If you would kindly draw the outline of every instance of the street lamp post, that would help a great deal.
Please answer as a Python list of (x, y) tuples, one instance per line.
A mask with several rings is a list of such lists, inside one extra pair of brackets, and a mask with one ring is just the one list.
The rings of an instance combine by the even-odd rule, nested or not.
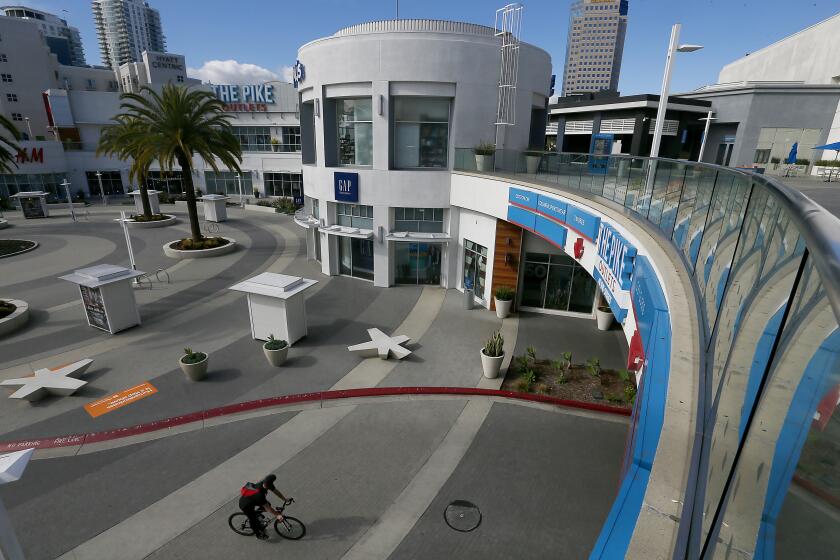
[(707, 116), (698, 120), (705, 121), (705, 125), (698, 157), (698, 162), (702, 162), (703, 157), (707, 141), (708, 134), (710, 129), (710, 124), (712, 120), (717, 120), (713, 115), (715, 111), (709, 110)]
[[(693, 52), (702, 49), (702, 45), (687, 44), (679, 45), (679, 39), (681, 24), (675, 23), (672, 27), (663, 80), (659, 100), (656, 121), (650, 155), (651, 158), (657, 158), (659, 153), (667, 108), (670, 83), (675, 54), (679, 52)], [(656, 163), (655, 159), (650, 160), (647, 180), (646, 191), (651, 193), (656, 171)]]
[(30, 117), (24, 117), (27, 127), (29, 136), (28, 140), (33, 140), (32, 132), (31, 127), (31, 121)]
[(245, 206), (245, 202), (243, 196), (242, 184), (241, 177), (240, 173), (236, 173), (236, 177), (238, 185), (239, 195), (240, 201), (240, 205), (243, 210)]
[(66, 194), (69, 208), (70, 208), (71, 216), (73, 221), (76, 222), (76, 217), (70, 192), (70, 187), (71, 183), (67, 182), (66, 177), (61, 184), (65, 189)]
[(104, 190), (101, 177), (101, 173), (98, 169), (95, 174), (97, 178), (101, 196), (103, 204), (103, 206), (107, 206), (108, 204), (108, 200), (104, 192)]

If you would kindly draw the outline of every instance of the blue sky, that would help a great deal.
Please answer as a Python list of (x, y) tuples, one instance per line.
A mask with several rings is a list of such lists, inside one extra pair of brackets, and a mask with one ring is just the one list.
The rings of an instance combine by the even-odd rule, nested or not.
[[(619, 89), (624, 94), (658, 92), (671, 25), (677, 21), (683, 24), (681, 41), (705, 45), (705, 49), (695, 53), (679, 55), (671, 91), (686, 91), (716, 81), (719, 70), (726, 63), (839, 12), (840, 4), (837, 0), (630, 0), (629, 23)], [(230, 64), (204, 64), (214, 60), (233, 60), (243, 64), (253, 64), (279, 75), (295, 61), (297, 47), (308, 41), (330, 34), (342, 27), (363, 21), (395, 17), (395, 0), (149, 0), (161, 13), (169, 51), (185, 55), (189, 67), (205, 69), (203, 76), (215, 76), (230, 69)], [(523, 24), (523, 38), (551, 53), (555, 74), (562, 74), (570, 0), (526, 0)], [(404, 18), (454, 19), (493, 25), (495, 9), (503, 5), (505, 0), (401, 0), (400, 16)], [(89, 0), (24, 0), (19, 3), (50, 11), (67, 19), (81, 31), (89, 64), (99, 64), (100, 60)], [(236, 66), (232, 74), (254, 72), (262, 76), (263, 70)]]

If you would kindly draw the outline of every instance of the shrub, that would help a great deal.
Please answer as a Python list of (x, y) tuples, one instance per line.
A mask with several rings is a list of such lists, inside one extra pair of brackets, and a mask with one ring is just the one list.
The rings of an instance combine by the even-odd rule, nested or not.
[(529, 359), (533, 362), (535, 362), (537, 358), (536, 355), (536, 348), (533, 346), (529, 346), (526, 348), (526, 352)]
[(202, 361), (207, 357), (205, 353), (201, 352), (195, 352), (189, 347), (184, 348), (184, 355), (180, 360), (185, 364), (193, 364), (198, 363)]
[(139, 223), (148, 222), (161, 221), (169, 218), (169, 216), (162, 214), (153, 214), (147, 217), (143, 214), (136, 214), (129, 216), (129, 219)]
[(504, 355), (504, 340), (500, 332), (496, 330), (486, 342), (483, 350), (485, 355), (489, 357), (500, 357)]
[(526, 392), (529, 390), (529, 386), (526, 380), (522, 379), (519, 379), (516, 383), (515, 387), (518, 391), (522, 392)]
[(297, 207), (292, 199), (286, 198), (285, 197), (274, 200), (271, 205), (274, 207), (276, 212), (281, 213), (290, 214), (294, 214), (297, 209)]
[(627, 370), (620, 370), (618, 373), (619, 378), (623, 381), (628, 382), (630, 379), (630, 372)]
[(286, 340), (282, 340), (275, 339), (274, 335), (270, 334), (267, 340), (264, 345), (264, 348), (268, 350), (279, 350), (287, 346), (288, 344)]
[(487, 142), (481, 142), (474, 147), (474, 151), (475, 155), (490, 156), (494, 154), (496, 150), (496, 146), (494, 144)]
[(506, 286), (501, 286), (495, 290), (495, 296), (497, 300), (504, 301), (510, 301), (514, 298), (515, 292), (512, 287)]
[(798, 158), (794, 161), (796, 165), (802, 165), (806, 166), (810, 164), (810, 160), (806, 158)]
[(0, 196), (0, 210), (11, 210), (12, 206), (8, 198), (4, 196)]
[(564, 384), (567, 382), (566, 373), (564, 372), (559, 372), (556, 377), (556, 380), (558, 384)]
[(528, 357), (523, 355), (517, 358), (517, 362), (519, 371), (524, 371), (528, 368), (529, 364)]
[(545, 384), (542, 383), (535, 385), (534, 390), (535, 392), (541, 394), (550, 394), (551, 390), (549, 386)]
[(196, 250), (216, 248), (228, 244), (228, 240), (222, 237), (203, 237), (200, 241), (195, 241), (190, 238), (186, 238), (171, 244), (171, 247), (178, 250)]
[(825, 167), (840, 167), (840, 160), (818, 160), (815, 164), (815, 165)]
[(562, 358), (565, 360), (565, 368), (567, 371), (571, 368), (572, 362), (572, 353), (567, 351), (562, 354)]
[(636, 396), (637, 390), (635, 386), (631, 384), (625, 385), (624, 391), (625, 399), (628, 403), (633, 404)]
[(781, 163), (781, 159), (778, 157), (773, 157), (770, 159), (770, 163), (773, 164), (777, 164)]
[(586, 362), (585, 366), (590, 375), (594, 377), (599, 377), (601, 373), (601, 369), (600, 362), (598, 358), (592, 358)]
[(529, 368), (525, 372), (521, 377), (519, 381), (525, 387), (524, 391), (530, 391), (532, 385), (536, 382), (537, 378), (535, 371)]
[(263, 199), (261, 200), (256, 200), (255, 205), (263, 207), (275, 207), (274, 201), (270, 200)]

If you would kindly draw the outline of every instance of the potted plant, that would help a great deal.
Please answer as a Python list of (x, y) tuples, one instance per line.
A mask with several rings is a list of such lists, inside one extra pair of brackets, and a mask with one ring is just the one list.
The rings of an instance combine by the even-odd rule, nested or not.
[(500, 331), (495, 331), (485, 344), (480, 353), (482, 362), (483, 374), (486, 378), (493, 379), (498, 377), (505, 354), (503, 349), (504, 341)]
[(495, 309), (498, 318), (503, 319), (507, 317), (510, 313), (511, 308), (515, 292), (510, 286), (501, 286), (495, 290)]
[(278, 340), (274, 338), (273, 334), (270, 334), (268, 339), (263, 346), (263, 351), (266, 358), (271, 365), (277, 367), (281, 366), (285, 361), (287, 359), (289, 346), (286, 340)]
[(530, 149), (524, 152), (526, 167), (526, 172), (529, 174), (536, 174), (539, 168), (540, 163), (542, 158), (542, 152), (534, 148), (530, 148)]
[(476, 163), (476, 167), (478, 171), (493, 171), (493, 161), (496, 148), (494, 144), (482, 142), (474, 147), (474, 151)]
[(606, 331), (610, 328), (613, 321), (613, 315), (611, 309), (608, 305), (602, 303), (597, 307), (596, 314), (597, 324), (597, 328), (602, 331)]
[(179, 361), (179, 366), (188, 378), (193, 381), (200, 381), (206, 376), (208, 364), (208, 354), (201, 352), (194, 352), (190, 347), (184, 348), (184, 354)]

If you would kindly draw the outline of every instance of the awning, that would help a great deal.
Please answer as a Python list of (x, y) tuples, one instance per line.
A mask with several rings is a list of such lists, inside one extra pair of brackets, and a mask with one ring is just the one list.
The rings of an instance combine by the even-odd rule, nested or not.
[(366, 239), (373, 237), (373, 230), (364, 229), (337, 225), (333, 225), (331, 226), (321, 227), (320, 231), (325, 232), (329, 234), (346, 237), (350, 237)]
[(300, 210), (294, 214), (294, 218), (295, 223), (301, 227), (308, 229), (313, 228), (317, 228), (320, 224), (319, 220), (313, 216), (305, 213), (307, 212)]
[(831, 150), (840, 151), (840, 142), (837, 142), (833, 143), (814, 147), (814, 149)]
[(392, 232), (385, 237), (388, 241), (403, 242), (447, 242), (452, 239), (448, 234), (442, 233), (412, 232)]

